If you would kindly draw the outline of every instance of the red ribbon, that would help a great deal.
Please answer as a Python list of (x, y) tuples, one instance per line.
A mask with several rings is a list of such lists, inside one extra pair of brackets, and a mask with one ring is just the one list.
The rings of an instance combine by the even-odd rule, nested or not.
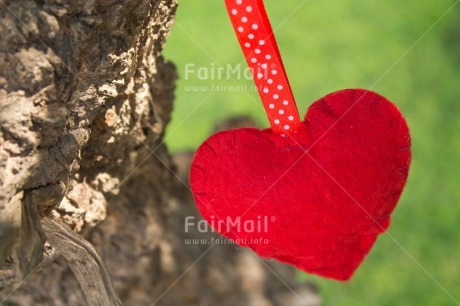
[(284, 136), (292, 133), (299, 129), (301, 122), (296, 104), (292, 92), (269, 20), (262, 0), (225, 0), (226, 6), (237, 37), (253, 76), (254, 81), (256, 85), (272, 128), (273, 132)]

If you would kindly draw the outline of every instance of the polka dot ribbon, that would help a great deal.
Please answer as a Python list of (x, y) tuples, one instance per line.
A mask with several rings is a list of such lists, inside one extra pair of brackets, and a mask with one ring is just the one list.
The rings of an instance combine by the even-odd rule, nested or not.
[(285, 136), (294, 132), (301, 126), (301, 122), (297, 108), (272, 29), (262, 0), (225, 0), (228, 12), (236, 34), (251, 71), (273, 131), (281, 136)]

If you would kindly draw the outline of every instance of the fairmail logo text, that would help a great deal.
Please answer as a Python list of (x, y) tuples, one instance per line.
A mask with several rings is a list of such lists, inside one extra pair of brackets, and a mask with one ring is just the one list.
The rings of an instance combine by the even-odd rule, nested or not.
[(194, 229), (201, 233), (216, 232), (223, 233), (227, 233), (231, 232), (236, 233), (267, 233), (269, 229), (269, 224), (274, 222), (277, 218), (268, 216), (258, 216), (253, 219), (245, 219), (243, 220), (241, 216), (234, 218), (228, 216), (222, 219), (211, 216), (208, 221), (202, 220), (196, 220), (196, 216), (186, 216), (184, 224), (184, 229), (186, 233)]

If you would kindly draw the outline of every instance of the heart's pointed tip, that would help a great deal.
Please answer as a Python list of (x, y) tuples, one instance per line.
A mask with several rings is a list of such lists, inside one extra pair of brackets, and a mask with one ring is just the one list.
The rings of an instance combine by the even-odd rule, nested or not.
[(335, 275), (327, 274), (327, 275), (320, 273), (311, 273), (321, 277), (322, 277), (332, 281), (340, 282), (345, 283), (351, 281), (352, 277), (353, 276), (355, 271), (351, 272), (353, 273), (345, 274), (339, 274)]
[(359, 268), (361, 262), (357, 265), (347, 265), (347, 267), (343, 267), (327, 268), (329, 269), (324, 268), (314, 269), (302, 265), (294, 264), (290, 264), (293, 265), (302, 271), (307, 272), (305, 273), (315, 275), (332, 280), (341, 282), (345, 282), (350, 281), (357, 269)]
[(325, 277), (331, 280), (339, 282), (346, 283), (350, 281), (351, 281), (352, 277), (354, 273), (351, 273), (353, 274), (343, 276), (343, 275), (336, 277), (331, 276), (329, 277)]
[(347, 282), (351, 280), (354, 274), (360, 265), (358, 263), (358, 266), (350, 266), (345, 269), (344, 267), (329, 270), (321, 269), (316, 270), (306, 269), (303, 267), (295, 266), (306, 273), (315, 275), (335, 281), (342, 282)]

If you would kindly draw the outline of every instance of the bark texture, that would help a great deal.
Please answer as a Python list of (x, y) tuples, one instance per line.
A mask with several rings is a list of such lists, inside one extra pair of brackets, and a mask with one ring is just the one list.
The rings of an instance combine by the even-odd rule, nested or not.
[[(161, 52), (172, 25), (177, 4), (176, 0), (0, 0), (0, 207), (0, 299), (3, 305), (87, 305), (78, 283), (64, 260), (48, 245), (40, 224), (42, 218), (50, 214), (66, 223), (76, 232), (85, 237), (93, 244), (110, 271), (115, 288), (125, 305), (317, 305), (319, 301), (310, 286), (293, 283), (293, 270), (277, 264), (263, 262), (249, 252), (232, 246), (207, 244), (187, 245), (184, 239), (204, 236), (196, 232), (184, 233), (184, 217), (198, 216), (187, 186), (186, 177), (191, 154), (177, 155), (178, 169), (161, 141), (171, 114), (176, 71), (173, 64), (164, 61)], [(296, 292), (295, 296), (285, 285), (285, 280)]]

